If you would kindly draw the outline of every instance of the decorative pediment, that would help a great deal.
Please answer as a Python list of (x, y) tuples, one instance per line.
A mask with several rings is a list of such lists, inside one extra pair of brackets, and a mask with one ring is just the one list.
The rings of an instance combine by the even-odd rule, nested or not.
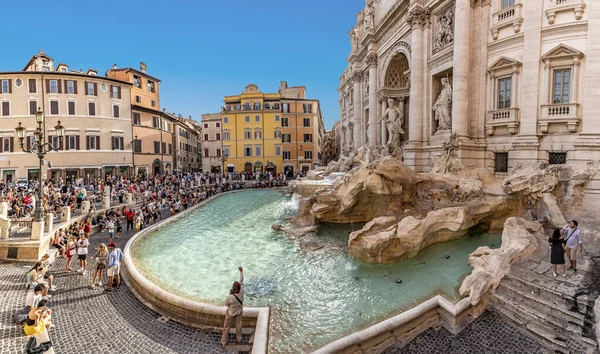
[(542, 60), (545, 61), (554, 59), (565, 58), (581, 58), (585, 55), (580, 51), (578, 50), (563, 44), (560, 45), (551, 50), (543, 56), (542, 55)]
[(497, 60), (493, 63), (489, 69), (490, 72), (507, 68), (512, 68), (519, 67), (523, 64), (522, 63), (516, 60), (502, 56)]

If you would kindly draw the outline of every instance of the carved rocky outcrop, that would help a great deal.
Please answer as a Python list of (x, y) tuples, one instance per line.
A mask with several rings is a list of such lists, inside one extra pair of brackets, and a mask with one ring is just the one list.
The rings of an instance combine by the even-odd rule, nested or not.
[(504, 224), (504, 230), (502, 234), (502, 246), (498, 249), (493, 250), (488, 247), (480, 247), (468, 256), (468, 263), (473, 269), (472, 273), (464, 279), (459, 291), (462, 296), (468, 296), (472, 306), (477, 305), (481, 300), (482, 296), (491, 289), (495, 289), (506, 274), (510, 272), (511, 264), (518, 262), (533, 254), (538, 248), (538, 242), (537, 237), (544, 238), (543, 229), (540, 223), (535, 222), (516, 217), (513, 217), (506, 220)]
[(493, 232), (499, 232), (502, 228), (503, 223), (508, 217), (522, 214), (521, 204), (517, 200), (500, 197), (486, 197), (461, 205), (434, 210), (428, 213), (424, 218), (420, 219), (410, 215), (403, 218), (399, 221), (392, 217), (384, 217), (378, 218), (366, 224), (362, 229), (352, 233), (349, 240), (349, 253), (357, 260), (372, 263), (390, 263), (414, 257), (423, 249), (433, 244), (458, 239), (466, 236), (470, 228), (479, 225)]

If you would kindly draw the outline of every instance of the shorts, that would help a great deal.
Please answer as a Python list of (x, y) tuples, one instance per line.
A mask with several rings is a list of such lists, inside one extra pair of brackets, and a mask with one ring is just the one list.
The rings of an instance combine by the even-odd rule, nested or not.
[(43, 279), (47, 279), (52, 275), (48, 272), (47, 272), (43, 275)]
[(118, 227), (117, 227), (116, 231), (117, 229), (117, 233), (121, 233), (122, 231), (122, 227), (120, 226)]
[(120, 267), (118, 264), (117, 266), (109, 267), (107, 271), (107, 276), (111, 277), (119, 274), (120, 268)]
[(567, 246), (565, 255), (568, 259), (573, 261), (576, 260), (577, 248), (570, 248), (568, 247)]
[(87, 256), (87, 254), (79, 254), (78, 257), (79, 260), (86, 260)]

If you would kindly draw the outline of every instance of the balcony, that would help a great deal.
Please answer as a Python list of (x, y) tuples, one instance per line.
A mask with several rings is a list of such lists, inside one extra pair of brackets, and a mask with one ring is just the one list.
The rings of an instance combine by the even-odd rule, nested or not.
[(486, 125), (486, 131), (487, 135), (492, 136), (495, 134), (495, 129), (499, 127), (507, 127), (509, 134), (514, 134), (518, 133), (519, 121), (519, 108), (508, 108), (506, 109), (499, 109), (491, 111), (488, 111)]
[(515, 34), (520, 32), (523, 20), (523, 5), (519, 3), (509, 7), (496, 12), (492, 16), (492, 25), (490, 29), (493, 39), (496, 40), (498, 39), (499, 31), (506, 27), (512, 26)]
[(539, 123), (540, 131), (543, 133), (547, 133), (549, 124), (566, 124), (569, 132), (573, 133), (577, 132), (580, 121), (580, 105), (577, 103), (570, 103), (566, 104), (556, 104), (542, 105), (542, 115)]
[(548, 10), (547, 8), (546, 13), (547, 20), (550, 25), (554, 24), (555, 20), (556, 14), (560, 12), (573, 11), (575, 16), (575, 20), (581, 20), (583, 16), (584, 10), (586, 6), (584, 0), (549, 0)]

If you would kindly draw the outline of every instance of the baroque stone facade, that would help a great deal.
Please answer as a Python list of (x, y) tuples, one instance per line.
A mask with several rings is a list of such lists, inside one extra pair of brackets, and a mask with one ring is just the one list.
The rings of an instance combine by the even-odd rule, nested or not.
[[(390, 141), (390, 129), (397, 135), (404, 154), (404, 161), (416, 171), (426, 172), (432, 169), (435, 158), (454, 132), (458, 138), (457, 157), (468, 167), (486, 167), (501, 179), (513, 168), (541, 161), (557, 164), (581, 164), (600, 159), (600, 118), (597, 114), (600, 104), (595, 94), (600, 88), (600, 57), (592, 55), (600, 46), (600, 4), (587, 0), (554, 1), (494, 0), (368, 0), (358, 16), (356, 25), (349, 33), (352, 50), (347, 59), (349, 64), (340, 77), (340, 143), (342, 156), (346, 156), (365, 145), (372, 149), (378, 149)], [(600, 179), (594, 179), (586, 189), (586, 197), (600, 199)], [(390, 111), (395, 119), (396, 125), (390, 125)]]

